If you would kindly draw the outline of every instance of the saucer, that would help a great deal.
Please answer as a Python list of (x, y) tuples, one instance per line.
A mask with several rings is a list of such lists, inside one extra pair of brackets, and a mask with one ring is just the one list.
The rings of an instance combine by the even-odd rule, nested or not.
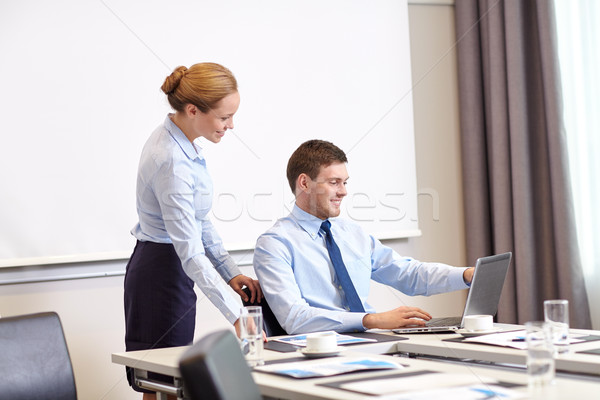
[(346, 349), (342, 347), (338, 346), (336, 348), (331, 350), (325, 351), (310, 351), (305, 348), (301, 348), (297, 350), (297, 351), (301, 353), (308, 358), (319, 358), (330, 357), (338, 355), (338, 354)]
[(501, 332), (502, 330), (498, 328), (492, 328), (494, 329), (475, 331), (468, 331), (464, 329), (460, 329), (455, 332), (458, 333), (464, 337), (474, 337), (484, 335)]

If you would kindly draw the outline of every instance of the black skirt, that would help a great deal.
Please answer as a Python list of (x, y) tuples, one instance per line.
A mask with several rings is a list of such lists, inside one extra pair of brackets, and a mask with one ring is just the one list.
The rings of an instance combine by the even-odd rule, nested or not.
[[(125, 337), (126, 351), (130, 351), (189, 345), (193, 341), (196, 313), (196, 296), (194, 290), (194, 283), (184, 272), (173, 245), (138, 241), (127, 265), (124, 283), (124, 301), (126, 332)], [(127, 369), (129, 383), (136, 391), (149, 392), (136, 386), (133, 379), (133, 370)], [(149, 374), (149, 378), (172, 383), (171, 378), (155, 374)]]

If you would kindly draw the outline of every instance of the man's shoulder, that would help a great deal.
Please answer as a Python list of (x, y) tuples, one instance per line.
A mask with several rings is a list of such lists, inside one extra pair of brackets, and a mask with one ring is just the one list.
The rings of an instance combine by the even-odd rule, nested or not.
[(258, 241), (269, 239), (285, 238), (291, 236), (292, 232), (296, 231), (301, 228), (294, 220), (291, 216), (287, 216), (277, 220), (272, 227), (267, 230), (259, 236)]

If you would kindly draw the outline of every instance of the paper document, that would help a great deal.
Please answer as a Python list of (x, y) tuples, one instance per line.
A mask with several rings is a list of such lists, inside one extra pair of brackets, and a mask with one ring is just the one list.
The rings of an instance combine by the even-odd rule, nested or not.
[[(385, 395), (410, 391), (416, 388), (428, 388), (428, 390), (435, 388), (443, 388), (447, 391), (449, 387), (496, 382), (496, 379), (469, 374), (443, 373), (429, 373), (412, 376), (408, 376), (400, 378), (396, 377), (392, 378), (380, 378), (350, 382), (340, 385), (340, 388), (352, 391), (373, 395)], [(443, 399), (446, 400), (446, 395)]]
[[(374, 339), (362, 338), (336, 333), (337, 346), (342, 345), (352, 344), (374, 342), (378, 341)], [(307, 334), (296, 335), (283, 337), (270, 340), (291, 344), (300, 347), (306, 347), (306, 340)]]
[(506, 400), (528, 398), (527, 393), (514, 390), (493, 385), (482, 385), (461, 386), (456, 387), (427, 390), (377, 397), (376, 400), (428, 400), (432, 399), (455, 400), (470, 400), (499, 399)]
[(360, 358), (336, 357), (334, 358), (329, 358), (318, 361), (306, 362), (295, 362), (266, 365), (254, 368), (254, 371), (267, 372), (297, 378), (306, 378), (332, 376), (356, 371), (375, 370), (400, 369), (405, 367), (395, 363), (372, 358)]
[[(527, 344), (525, 340), (526, 330), (520, 330), (518, 331), (514, 331), (499, 333), (484, 335), (468, 338), (463, 340), (464, 343), (478, 343), (501, 346), (519, 349), (527, 349)], [(585, 341), (579, 338), (586, 335), (569, 335), (569, 343), (571, 344)]]

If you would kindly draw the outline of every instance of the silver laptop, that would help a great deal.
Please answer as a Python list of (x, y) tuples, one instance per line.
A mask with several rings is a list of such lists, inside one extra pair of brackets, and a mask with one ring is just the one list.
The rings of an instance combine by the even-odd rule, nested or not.
[(393, 332), (402, 334), (428, 332), (439, 332), (454, 331), (463, 327), (463, 317), (470, 315), (490, 315), (494, 316), (497, 312), (501, 293), (510, 263), (512, 255), (509, 251), (508, 253), (479, 258), (477, 261), (471, 285), (468, 294), (462, 317), (454, 317), (432, 318), (425, 326), (417, 327), (409, 327), (394, 329)]

